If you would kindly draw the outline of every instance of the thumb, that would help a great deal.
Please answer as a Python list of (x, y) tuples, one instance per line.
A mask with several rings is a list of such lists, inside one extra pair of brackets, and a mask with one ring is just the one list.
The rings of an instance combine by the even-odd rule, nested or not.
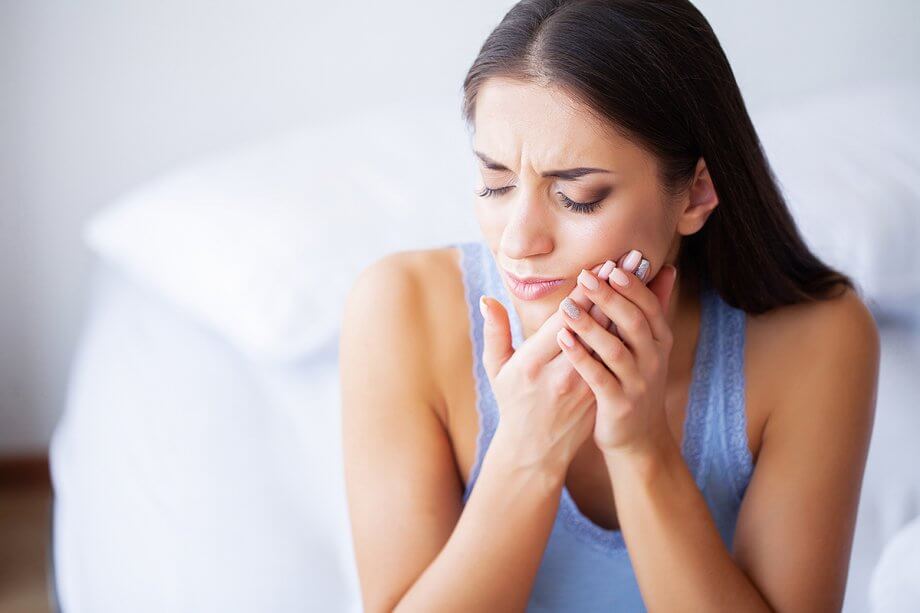
[(513, 354), (512, 339), (509, 316), (503, 305), (496, 300), (481, 295), (480, 302), (480, 309), (483, 313), (484, 323), (482, 360), (490, 381), (493, 381), (501, 368)]

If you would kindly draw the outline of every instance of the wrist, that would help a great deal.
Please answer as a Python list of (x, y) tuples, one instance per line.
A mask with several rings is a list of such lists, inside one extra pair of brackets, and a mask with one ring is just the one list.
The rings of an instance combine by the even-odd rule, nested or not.
[(639, 443), (614, 449), (603, 449), (603, 458), (611, 474), (622, 473), (626, 470), (647, 480), (653, 480), (657, 475), (667, 471), (670, 464), (675, 458), (680, 455), (680, 451), (669, 430), (656, 435), (648, 436)]
[(513, 440), (499, 425), (493, 436), (486, 454), (487, 458), (509, 477), (514, 478), (522, 478), (540, 483), (543, 488), (549, 492), (561, 491), (567, 471), (567, 465), (563, 462), (554, 462), (547, 455), (539, 454), (531, 450), (524, 449)]

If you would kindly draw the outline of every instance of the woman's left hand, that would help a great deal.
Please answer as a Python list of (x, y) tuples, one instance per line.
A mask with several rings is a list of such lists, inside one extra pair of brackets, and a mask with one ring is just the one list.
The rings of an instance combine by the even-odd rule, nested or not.
[[(584, 311), (576, 319), (560, 304), (565, 322), (591, 349), (577, 342), (570, 348), (560, 341), (560, 347), (595, 395), (597, 408), (594, 435), (595, 444), (605, 454), (651, 450), (664, 436), (671, 437), (665, 410), (666, 381), (673, 337), (666, 317), (677, 269), (667, 264), (647, 286), (633, 273), (615, 266), (607, 282), (584, 269), (578, 278), (587, 296), (615, 325), (620, 338), (602, 326)], [(598, 283), (592, 288), (591, 278)]]

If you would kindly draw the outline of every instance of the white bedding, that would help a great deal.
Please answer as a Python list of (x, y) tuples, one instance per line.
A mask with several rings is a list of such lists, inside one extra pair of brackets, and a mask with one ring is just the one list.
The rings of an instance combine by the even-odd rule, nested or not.
[[(917, 444), (920, 439), (920, 383), (917, 376), (920, 369), (920, 335), (915, 328), (881, 326), (882, 347), (875, 423), (864, 478), (850, 567), (847, 598), (844, 609), (846, 613), (888, 611), (881, 602), (872, 603), (869, 595), (872, 575), (886, 545), (902, 528), (920, 515), (920, 455)], [(887, 602), (897, 602), (899, 594), (886, 594)], [(892, 580), (890, 585), (904, 585)], [(876, 580), (885, 583), (886, 576)], [(920, 571), (915, 577), (920, 581)]]
[(92, 303), (76, 360), (64, 417), (54, 433), (50, 453), (55, 492), (54, 557), (58, 596), (66, 613), (145, 612), (360, 611), (339, 459), (338, 388), (333, 344), (315, 359), (268, 369), (248, 362), (229, 343), (159, 298), (131, 284), (119, 273), (101, 264), (95, 272)]

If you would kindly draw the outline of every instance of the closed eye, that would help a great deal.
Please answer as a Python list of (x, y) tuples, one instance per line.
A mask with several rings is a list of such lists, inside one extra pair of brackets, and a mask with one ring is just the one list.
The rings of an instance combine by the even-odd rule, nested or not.
[[(556, 193), (562, 198), (563, 206), (577, 212), (586, 214), (591, 213), (598, 208), (600, 204), (604, 199), (606, 195), (593, 202), (584, 203), (571, 200), (561, 192)], [(514, 185), (498, 188), (490, 188), (486, 185), (476, 194), (480, 197), (488, 197), (500, 195), (515, 187)]]

